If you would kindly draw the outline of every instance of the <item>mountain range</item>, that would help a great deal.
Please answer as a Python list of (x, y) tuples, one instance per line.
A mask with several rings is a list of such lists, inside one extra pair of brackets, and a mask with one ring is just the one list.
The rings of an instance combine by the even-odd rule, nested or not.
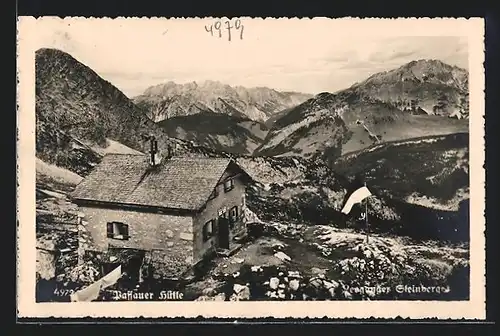
[(274, 114), (288, 108), (295, 106), (312, 97), (313, 95), (294, 92), (281, 92), (265, 87), (246, 88), (241, 86), (232, 86), (216, 81), (207, 80), (200, 83), (193, 82), (185, 84), (177, 84), (172, 81), (147, 88), (143, 94), (133, 98), (134, 103), (146, 110), (149, 118), (155, 122), (159, 122), (173, 117), (193, 115), (202, 112), (220, 113), (238, 117), (246, 117), (252, 120), (262, 122)]
[[(279, 92), (274, 89), (234, 87), (214, 81), (207, 81), (199, 83), (177, 84), (170, 82), (148, 88), (143, 94), (132, 100), (144, 110), (150, 119), (158, 123), (169, 136), (236, 154), (246, 154), (272, 156), (301, 156), (310, 158), (321, 155), (330, 161), (342, 154), (358, 150), (380, 142), (468, 131), (468, 74), (466, 70), (435, 60), (418, 60), (403, 65), (396, 69), (374, 74), (365, 80), (350, 87), (333, 93), (325, 92), (313, 96), (301, 93)], [(214, 125), (221, 122), (225, 129), (220, 132), (206, 125)]]
[[(301, 155), (307, 157), (335, 153), (346, 153), (359, 150), (380, 142), (400, 140), (424, 136), (448, 134), (458, 132), (468, 132), (468, 94), (467, 88), (468, 76), (465, 70), (434, 60), (420, 60), (406, 64), (395, 70), (374, 74), (364, 81), (344, 90), (333, 93), (323, 92), (295, 107), (282, 112), (267, 121), (270, 130), (262, 145), (254, 151), (254, 155)], [(332, 132), (331, 127), (332, 120), (339, 118), (343, 121), (337, 132)], [(334, 160), (336, 156), (326, 158)]]

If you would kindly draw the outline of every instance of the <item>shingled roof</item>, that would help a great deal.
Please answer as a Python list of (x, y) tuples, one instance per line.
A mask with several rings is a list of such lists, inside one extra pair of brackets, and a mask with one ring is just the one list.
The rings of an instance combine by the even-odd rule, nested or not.
[(125, 154), (107, 154), (100, 163), (76, 188), (72, 194), (72, 198), (76, 200), (83, 200), (165, 208), (188, 210), (197, 210), (203, 207), (218, 182), (232, 160), (226, 158), (188, 157), (174, 157), (162, 162), (160, 166), (152, 170), (149, 166), (148, 159), (145, 155)]

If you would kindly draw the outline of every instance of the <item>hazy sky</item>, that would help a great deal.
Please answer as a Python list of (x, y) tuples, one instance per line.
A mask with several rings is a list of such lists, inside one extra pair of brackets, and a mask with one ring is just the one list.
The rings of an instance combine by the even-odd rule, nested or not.
[(184, 83), (192, 81), (217, 80), (231, 85), (256, 86), (265, 86), (277, 89), (313, 93), (343, 89), (377, 72), (392, 69), (412, 60), (424, 59), (436, 59), (468, 69), (468, 52), (467, 37), (462, 26), (444, 25), (434, 27), (419, 23), (397, 25), (386, 22), (382, 25), (350, 20), (280, 20), (242, 19), (243, 39), (239, 36), (240, 30), (232, 29), (232, 40), (228, 41), (227, 32), (222, 24), (222, 39), (215, 30), (213, 36), (204, 29), (216, 19), (157, 20), (61, 19), (45, 18), (36, 24), (37, 46), (57, 48), (69, 53), (78, 60), (91, 68), (130, 97), (140, 94), (149, 86), (169, 81)]

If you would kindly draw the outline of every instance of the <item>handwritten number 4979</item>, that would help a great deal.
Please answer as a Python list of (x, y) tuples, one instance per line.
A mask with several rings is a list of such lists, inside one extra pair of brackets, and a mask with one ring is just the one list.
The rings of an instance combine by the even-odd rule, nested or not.
[[(231, 36), (232, 38), (231, 31), (233, 29), (241, 31), (239, 35), (241, 40), (243, 37), (244, 26), (242, 25), (240, 20), (236, 20), (233, 25), (231, 25), (231, 21), (228, 20), (224, 22), (225, 26), (225, 30), (227, 31), (228, 40), (231, 41)], [(213, 25), (205, 26), (206, 33), (207, 32), (209, 32), (213, 37), (214, 35), (214, 28), (219, 38), (222, 38), (223, 34), (222, 26), (222, 22), (220, 21), (216, 21)]]

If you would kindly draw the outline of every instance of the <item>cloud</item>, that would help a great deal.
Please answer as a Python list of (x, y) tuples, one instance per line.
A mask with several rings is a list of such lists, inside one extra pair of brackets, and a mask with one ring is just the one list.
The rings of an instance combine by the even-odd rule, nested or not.
[(386, 51), (380, 51), (375, 53), (371, 55), (370, 60), (370, 61), (375, 62), (393, 61), (402, 58), (406, 58), (411, 57), (416, 55), (416, 51), (415, 50), (409, 51), (395, 51), (393, 50), (388, 52)]
[[(467, 67), (468, 51), (466, 31), (461, 36), (457, 36), (460, 29), (446, 28), (456, 36), (415, 36), (411, 29), (372, 29), (368, 26), (362, 28), (361, 22), (336, 20), (322, 21), (314, 20), (292, 21), (254, 19), (242, 21), (244, 28), (244, 39), (239, 40), (233, 29), (232, 41), (207, 33), (204, 27), (215, 22), (209, 19), (197, 20), (100, 20), (43, 18), (36, 32), (39, 47), (54, 47), (67, 52), (115, 85), (130, 97), (140, 94), (149, 86), (168, 81), (183, 83), (192, 81), (217, 80), (232, 85), (255, 86), (267, 86), (282, 90), (314, 93), (342, 89), (378, 71), (390, 70), (412, 60), (427, 58), (439, 59), (450, 64)], [(429, 28), (428, 33), (445, 35), (445, 31), (434, 31)]]

